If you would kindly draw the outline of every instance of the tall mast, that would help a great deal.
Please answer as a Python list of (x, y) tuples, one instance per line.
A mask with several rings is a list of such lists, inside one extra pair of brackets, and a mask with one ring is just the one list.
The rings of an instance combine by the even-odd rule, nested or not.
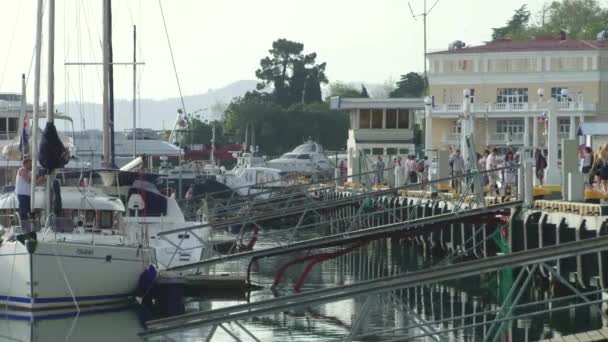
[[(46, 107), (47, 124), (54, 124), (54, 49), (55, 25), (55, 0), (49, 0), (49, 10), (48, 29), (49, 33), (48, 38), (48, 47), (47, 66), (48, 70), (47, 81), (47, 109)], [(47, 217), (51, 212), (51, 185), (53, 181), (53, 174), (47, 173), (46, 186), (46, 194), (45, 205)], [(31, 180), (35, 182), (35, 177)]]
[(133, 125), (133, 158), (136, 159), (137, 150), (137, 146), (136, 123), (136, 115), (137, 117), (136, 108), (136, 24), (133, 27), (133, 92), (132, 103)]
[(30, 210), (32, 211), (35, 207), (35, 181), (37, 177), (38, 146), (37, 142), (39, 109), (40, 91), (40, 70), (41, 56), (42, 32), (43, 0), (37, 0), (36, 36), (35, 54), (34, 85), (33, 115), (31, 129), (32, 127), (32, 142), (31, 157), (33, 166), (31, 176), (33, 183), (31, 187), (30, 199), (31, 201)]
[(110, 140), (110, 127), (109, 104), (109, 60), (110, 56), (109, 49), (109, 4), (110, 0), (103, 0), (103, 39), (102, 43), (103, 57), (103, 104), (102, 108), (103, 112), (103, 161), (104, 167), (109, 167), (111, 162), (110, 155), (111, 151)]
[(113, 58), (112, 35), (112, 13), (111, 0), (108, 0), (108, 15), (107, 13), (108, 21), (108, 38), (109, 70), (108, 81), (109, 103), (109, 117), (110, 139), (110, 165), (113, 169), (116, 167), (115, 160), (115, 154), (114, 131), (114, 89), (113, 66)]

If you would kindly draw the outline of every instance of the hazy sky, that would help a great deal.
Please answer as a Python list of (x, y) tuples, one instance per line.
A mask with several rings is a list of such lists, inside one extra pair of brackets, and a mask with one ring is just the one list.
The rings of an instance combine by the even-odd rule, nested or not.
[[(214, 0), (162, 0), (176, 63), (184, 95), (196, 94), (242, 79), (255, 79), (254, 71), (276, 38), (285, 38), (304, 43), (306, 52), (317, 52), (319, 62), (326, 61), (329, 80), (381, 82), (411, 71), (422, 71), (422, 18), (412, 19), (407, 0)], [(64, 61), (101, 61), (101, 0), (56, 0), (56, 102), (84, 99), (101, 103), (101, 67), (64, 67)], [(140, 60), (146, 63), (140, 74), (140, 97), (160, 99), (179, 96), (157, 0), (114, 0), (113, 5), (114, 58), (116, 62), (132, 60), (132, 25), (138, 26)], [(537, 12), (544, 0), (439, 0), (428, 18), (428, 49), (432, 51), (446, 48), (449, 42), (459, 39), (469, 44), (479, 44), (489, 39), (492, 27), (502, 26), (512, 15), (514, 10), (527, 3), (533, 14)], [(36, 5), (34, 0), (0, 0), (0, 91), (20, 91), (20, 74), (28, 72), (33, 53)], [(131, 98), (132, 74), (130, 67), (115, 67), (116, 98)], [(424, 0), (409, 0), (415, 12), (422, 12)], [(43, 61), (42, 103), (46, 96), (46, 63)], [(45, 21), (43, 55), (47, 54), (47, 25)], [(28, 96), (31, 103), (33, 88), (31, 81), (28, 87)], [(428, 0), (429, 7), (436, 1)]]

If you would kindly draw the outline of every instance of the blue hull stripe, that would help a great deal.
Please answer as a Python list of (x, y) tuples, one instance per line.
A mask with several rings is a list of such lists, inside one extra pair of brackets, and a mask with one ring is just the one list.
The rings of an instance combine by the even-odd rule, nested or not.
[(68, 318), (78, 316), (120, 312), (129, 310), (133, 308), (132, 304), (122, 306), (118, 307), (97, 309), (89, 310), (84, 310), (79, 313), (77, 312), (71, 312), (55, 313), (35, 314), (32, 312), (25, 312), (21, 313), (15, 312), (0, 312), (0, 320), (4, 320), (27, 321), (31, 322), (43, 320), (52, 320)]
[[(130, 294), (117, 294), (113, 295), (86, 296), (75, 297), (78, 302), (85, 301), (94, 301), (116, 299), (126, 299), (130, 297)], [(37, 303), (41, 304), (52, 303), (73, 302), (73, 297), (49, 297), (47, 298), (34, 298), (33, 303)], [(4, 301), (21, 303), (32, 304), (32, 299), (31, 298), (0, 295), (0, 301)]]

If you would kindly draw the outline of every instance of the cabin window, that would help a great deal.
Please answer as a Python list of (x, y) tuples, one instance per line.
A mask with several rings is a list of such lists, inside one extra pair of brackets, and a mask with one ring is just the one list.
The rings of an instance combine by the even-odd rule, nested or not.
[(360, 109), (359, 113), (359, 128), (362, 129), (366, 129), (370, 128), (370, 123), (371, 111), (368, 109)]
[(387, 155), (397, 155), (397, 148), (387, 148)]
[(409, 128), (409, 110), (405, 109), (399, 109), (398, 116), (398, 128), (401, 129), (405, 129)]
[(303, 155), (298, 155), (297, 159), (311, 159), (310, 156), (311, 155), (305, 154), (301, 154)]
[(100, 214), (100, 228), (112, 228), (113, 222), (112, 221), (113, 216), (111, 211), (102, 211)]
[(389, 129), (393, 129), (397, 128), (397, 110), (395, 109), (387, 109), (386, 112), (386, 128)]
[(85, 225), (87, 225), (89, 226), (94, 224), (96, 217), (96, 215), (94, 211), (88, 210), (85, 214)]
[(380, 109), (375, 109), (373, 110), (372, 111), (372, 119), (371, 128), (376, 129), (380, 129), (384, 127), (382, 127), (383, 117), (383, 111)]

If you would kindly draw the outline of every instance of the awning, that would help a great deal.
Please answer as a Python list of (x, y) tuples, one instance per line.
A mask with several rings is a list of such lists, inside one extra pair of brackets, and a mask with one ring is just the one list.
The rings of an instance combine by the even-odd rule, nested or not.
[(608, 122), (585, 122), (580, 124), (577, 135), (602, 136), (608, 136)]

